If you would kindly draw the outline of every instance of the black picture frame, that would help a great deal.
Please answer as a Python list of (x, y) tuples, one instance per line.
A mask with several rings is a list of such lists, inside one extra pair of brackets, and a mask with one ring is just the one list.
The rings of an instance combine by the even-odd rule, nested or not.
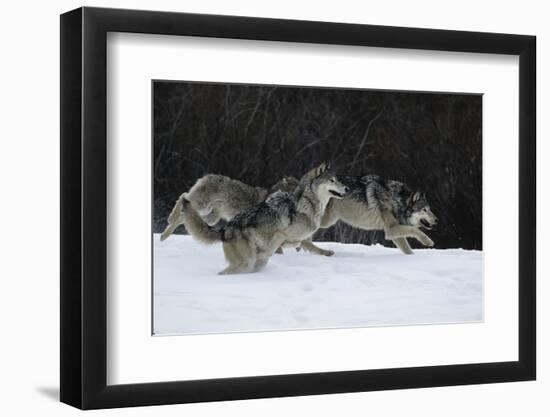
[[(95, 8), (83, 7), (61, 15), (61, 306), (60, 310), (61, 328), (61, 401), (82, 409), (89, 409), (336, 393), (534, 380), (536, 376), (536, 222), (536, 38), (532, 36), (302, 21), (226, 16)], [(106, 41), (108, 32), (122, 32), (278, 41), (515, 55), (519, 56), (519, 327), (519, 361), (505, 362), (281, 375), (119, 385), (107, 385), (107, 182)]]

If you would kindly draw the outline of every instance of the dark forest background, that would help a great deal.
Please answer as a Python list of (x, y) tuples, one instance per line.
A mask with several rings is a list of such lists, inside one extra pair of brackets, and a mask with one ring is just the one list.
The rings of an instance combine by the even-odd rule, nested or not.
[[(291, 87), (154, 81), (153, 85), (154, 151), (154, 211), (153, 228), (155, 233), (162, 231), (166, 225), (166, 219), (177, 197), (192, 186), (198, 178), (208, 173), (222, 174), (256, 186), (269, 187), (286, 175), (300, 176), (323, 161), (330, 161), (338, 173), (351, 175), (378, 174), (425, 190), (432, 209), (440, 220), (437, 229), (428, 232), (438, 248), (482, 249), (482, 97), (478, 95), (379, 91), (352, 89)], [(383, 239), (383, 232), (365, 232), (340, 223), (331, 228), (318, 231), (314, 239), (346, 242), (393, 245)], [(414, 246), (419, 247), (412, 239), (408, 239)], [(186, 232), (181, 225), (179, 233)]]

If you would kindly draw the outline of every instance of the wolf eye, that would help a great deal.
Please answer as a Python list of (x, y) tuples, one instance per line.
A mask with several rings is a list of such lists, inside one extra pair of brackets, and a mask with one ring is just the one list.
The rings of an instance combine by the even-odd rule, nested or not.
[(330, 180), (331, 182), (335, 182), (334, 178), (331, 178)]

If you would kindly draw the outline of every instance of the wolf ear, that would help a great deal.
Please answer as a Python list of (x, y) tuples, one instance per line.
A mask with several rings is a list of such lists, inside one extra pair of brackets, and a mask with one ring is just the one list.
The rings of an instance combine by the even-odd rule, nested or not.
[(420, 200), (421, 196), (422, 196), (422, 192), (418, 191), (414, 191), (409, 197), (407, 202), (409, 205), (413, 204), (419, 200)]
[(324, 173), (330, 169), (329, 164), (325, 162), (324, 162), (316, 168), (314, 176), (317, 177), (321, 176)]
[(304, 177), (308, 178), (312, 180), (318, 177), (328, 170), (328, 166), (326, 163), (322, 163), (322, 164), (315, 168), (309, 171)]

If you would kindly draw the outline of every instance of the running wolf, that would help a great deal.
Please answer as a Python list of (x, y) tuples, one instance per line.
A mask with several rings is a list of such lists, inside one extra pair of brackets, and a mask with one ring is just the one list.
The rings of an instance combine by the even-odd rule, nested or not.
[[(420, 228), (429, 230), (435, 226), (438, 220), (431, 210), (425, 195), (422, 191), (414, 191), (404, 183), (398, 181), (385, 179), (377, 175), (338, 176), (338, 180), (347, 186), (351, 191), (341, 199), (330, 199), (321, 222), (321, 228), (328, 228), (340, 220), (354, 227), (366, 230), (385, 230), (387, 239), (391, 240), (405, 254), (413, 254), (406, 237), (414, 237), (426, 246), (433, 246), (433, 242)], [(192, 208), (211, 226), (222, 220), (229, 221), (237, 214), (265, 200), (267, 195), (277, 190), (293, 193), (299, 181), (292, 177), (285, 177), (269, 190), (251, 186), (224, 176), (210, 174), (200, 178), (188, 193), (183, 193), (177, 201), (168, 219), (168, 226), (161, 236), (161, 240), (166, 239), (179, 225), (183, 224), (182, 205), (183, 198), (189, 200)], [(302, 241), (301, 248), (320, 255), (331, 256), (335, 252), (317, 247), (310, 238)], [(277, 252), (283, 252), (280, 247)]]
[[(421, 229), (431, 230), (437, 223), (438, 219), (431, 210), (424, 192), (412, 189), (402, 182), (386, 179), (376, 175), (366, 175), (361, 177), (347, 176), (338, 176), (338, 180), (349, 188), (350, 192), (340, 199), (330, 199), (321, 222), (321, 228), (328, 228), (340, 220), (356, 228), (367, 230), (384, 230), (385, 238), (392, 241), (405, 254), (413, 254), (407, 238), (415, 238), (426, 246), (433, 246), (433, 242)], [(304, 242), (303, 248), (307, 250), (314, 245), (310, 242)]]
[(189, 191), (180, 195), (173, 208), (168, 218), (168, 224), (160, 238), (161, 242), (169, 237), (183, 222), (182, 207), (182, 202), (184, 198), (189, 201), (191, 207), (210, 227), (216, 224), (221, 220), (228, 221), (232, 219), (239, 213), (264, 201), (269, 194), (277, 190), (293, 192), (299, 181), (291, 177), (285, 177), (268, 190), (260, 187), (253, 187), (242, 182), (222, 175), (208, 174), (199, 179)]
[(281, 246), (299, 246), (303, 240), (309, 238), (319, 228), (325, 208), (332, 198), (342, 198), (348, 190), (347, 186), (340, 182), (329, 170), (326, 164), (322, 164), (302, 177), (293, 193), (278, 191), (268, 196), (266, 200), (238, 214), (220, 230), (208, 225), (185, 197), (182, 198), (182, 212), (183, 221), (188, 232), (197, 239), (205, 243), (223, 242), (224, 255), (229, 265), (219, 274), (231, 274), (255, 272), (262, 269), (276, 250)]

